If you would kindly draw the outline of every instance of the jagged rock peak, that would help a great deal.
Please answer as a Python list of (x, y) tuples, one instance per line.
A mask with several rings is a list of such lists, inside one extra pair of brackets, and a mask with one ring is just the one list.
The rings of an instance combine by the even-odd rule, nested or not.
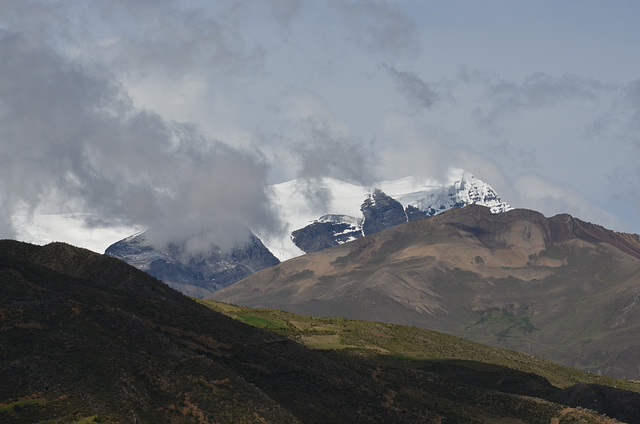
[(433, 216), (452, 208), (457, 208), (472, 204), (476, 204), (489, 207), (492, 213), (498, 213), (507, 211), (513, 209), (509, 204), (503, 201), (491, 186), (465, 171), (461, 171), (460, 178), (454, 181), (450, 186), (432, 187), (425, 187), (421, 190), (411, 193), (405, 194), (395, 197), (399, 201), (407, 208), (409, 206), (423, 212), (425, 216)]
[(407, 216), (402, 205), (379, 189), (376, 188), (372, 194), (368, 195), (366, 199), (360, 207), (364, 217), (363, 228), (364, 235), (369, 235), (400, 224), (407, 222)]

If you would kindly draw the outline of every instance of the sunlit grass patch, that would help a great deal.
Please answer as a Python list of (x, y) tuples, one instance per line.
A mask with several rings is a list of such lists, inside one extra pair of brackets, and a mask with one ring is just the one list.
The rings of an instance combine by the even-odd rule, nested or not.
[(278, 329), (284, 329), (288, 328), (285, 324), (264, 318), (251, 315), (241, 314), (234, 316), (239, 320), (245, 323), (259, 328)]
[(326, 335), (314, 335), (302, 336), (300, 339), (301, 342), (307, 346), (313, 349), (322, 350), (332, 350), (350, 348), (354, 348), (358, 346), (345, 344), (340, 340), (340, 335), (336, 334), (328, 334)]
[(46, 403), (46, 400), (42, 398), (32, 398), (20, 400), (0, 406), (0, 412), (8, 412), (20, 409), (28, 405), (34, 404), (43, 405)]

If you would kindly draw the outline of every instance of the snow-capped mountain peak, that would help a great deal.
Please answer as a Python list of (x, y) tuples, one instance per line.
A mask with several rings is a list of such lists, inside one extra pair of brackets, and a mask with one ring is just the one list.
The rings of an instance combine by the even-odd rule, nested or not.
[[(475, 204), (486, 206), (494, 213), (504, 212), (513, 208), (502, 200), (489, 185), (464, 170), (453, 170), (452, 184), (441, 184), (432, 180), (409, 177), (391, 181), (384, 181), (368, 186), (360, 186), (330, 178), (324, 178), (311, 182), (307, 180), (294, 180), (272, 186), (273, 199), (285, 228), (281, 235), (258, 235), (270, 251), (281, 260), (289, 259), (333, 244), (339, 244), (366, 235), (367, 231), (377, 231), (399, 223), (435, 215), (452, 208)], [(314, 197), (315, 192), (321, 194), (320, 198)], [(381, 221), (373, 225), (375, 218)]]
[(449, 186), (431, 186), (417, 192), (398, 194), (395, 198), (405, 207), (412, 206), (427, 214), (427, 216), (432, 216), (454, 207), (462, 207), (469, 204), (476, 204), (489, 207), (493, 213), (498, 213), (513, 209), (510, 205), (502, 201), (498, 195), (491, 186), (465, 171), (462, 171), (460, 177)]

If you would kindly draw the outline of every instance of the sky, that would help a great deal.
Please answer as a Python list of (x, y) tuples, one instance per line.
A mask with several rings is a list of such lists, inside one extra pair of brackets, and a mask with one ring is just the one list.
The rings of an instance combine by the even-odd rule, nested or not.
[[(545, 0), (417, 0), (413, 1), (297, 0), (175, 1), (163, 0), (0, 0), (0, 238), (25, 238), (25, 228), (41, 225), (37, 240), (71, 238), (74, 244), (98, 250), (106, 247), (92, 241), (97, 230), (108, 230), (113, 242), (134, 230), (148, 229), (159, 241), (187, 240), (194, 252), (216, 245), (230, 246), (244, 236), (248, 227), (264, 233), (281, 231), (282, 225), (270, 200), (269, 185), (298, 178), (318, 194), (325, 176), (365, 185), (412, 175), (443, 182), (451, 168), (463, 168), (489, 184), (512, 206), (537, 210), (549, 217), (562, 212), (622, 232), (640, 233), (640, 31), (637, 24), (639, 1)], [(61, 232), (53, 229), (62, 215), (78, 227)]]

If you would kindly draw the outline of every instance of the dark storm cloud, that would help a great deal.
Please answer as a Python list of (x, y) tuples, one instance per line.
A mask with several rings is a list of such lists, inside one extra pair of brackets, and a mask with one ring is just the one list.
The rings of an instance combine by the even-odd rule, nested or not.
[(417, 74), (410, 72), (399, 71), (394, 67), (383, 63), (382, 67), (393, 79), (398, 90), (406, 97), (410, 104), (423, 108), (428, 109), (434, 106), (442, 97), (432, 85), (421, 79)]
[(205, 137), (196, 127), (166, 121), (154, 113), (136, 109), (118, 84), (104, 75), (96, 74), (42, 45), (38, 45), (19, 34), (4, 31), (0, 36), (0, 124), (0, 175), (3, 183), (0, 199), (5, 237), (10, 226), (6, 218), (17, 212), (32, 211), (42, 203), (53, 202), (63, 209), (65, 204), (112, 217), (123, 218), (133, 223), (149, 226), (157, 239), (165, 242), (197, 237), (203, 239), (193, 245), (194, 250), (211, 247), (205, 243), (213, 241), (224, 248), (235, 242), (244, 228), (251, 224), (253, 228), (274, 229), (276, 222), (271, 213), (265, 192), (266, 166), (259, 158)]

